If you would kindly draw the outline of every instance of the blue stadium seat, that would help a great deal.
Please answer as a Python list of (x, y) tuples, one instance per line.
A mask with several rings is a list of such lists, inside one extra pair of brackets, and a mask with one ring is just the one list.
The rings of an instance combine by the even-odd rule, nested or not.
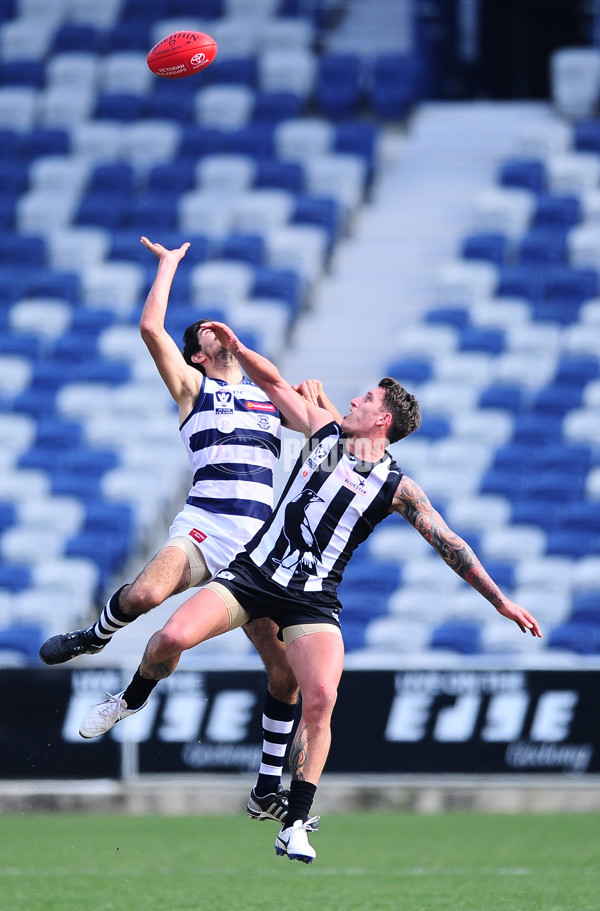
[(448, 437), (451, 432), (451, 426), (449, 421), (444, 418), (424, 416), (418, 431), (420, 437), (431, 440), (436, 440)]
[(531, 225), (533, 229), (550, 229), (559, 228), (568, 229), (580, 222), (582, 217), (581, 203), (577, 196), (542, 194), (537, 197), (536, 206)]
[(434, 649), (444, 649), (467, 655), (478, 654), (481, 650), (481, 631), (479, 625), (474, 623), (458, 622), (448, 622), (437, 627), (433, 630), (429, 648)]
[(285, 301), (289, 309), (292, 319), (296, 318), (302, 307), (302, 283), (297, 273), (291, 270), (263, 267), (256, 268), (253, 287), (249, 296), (259, 298), (271, 298)]
[(519, 259), (522, 264), (543, 264), (560, 265), (566, 263), (567, 257), (566, 229), (556, 229), (550, 230), (537, 228), (530, 231), (521, 238), (519, 245)]
[(502, 409), (507, 410), (515, 414), (519, 412), (524, 406), (526, 398), (526, 391), (523, 386), (512, 384), (502, 384), (498, 383), (490, 386), (481, 391), (478, 403), (479, 408)]
[(562, 417), (555, 415), (539, 414), (531, 412), (516, 414), (512, 441), (520, 443), (528, 443), (534, 446), (552, 443), (561, 438), (562, 422)]
[(281, 161), (273, 157), (257, 158), (254, 185), (257, 189), (262, 188), (275, 188), (286, 189), (296, 194), (300, 194), (304, 189), (304, 172), (301, 164), (297, 162)]
[(537, 194), (545, 191), (547, 181), (545, 163), (539, 159), (512, 159), (500, 165), (498, 176), (498, 185), (505, 187), (516, 187), (530, 190)]
[(224, 151), (250, 155), (255, 158), (273, 157), (275, 152), (274, 143), (274, 123), (259, 122), (261, 123), (251, 123), (244, 127), (227, 133)]
[(460, 330), (467, 329), (470, 323), (470, 314), (468, 308), (454, 307), (440, 307), (426, 312), (423, 320), (425, 324), (449, 326)]
[(544, 293), (544, 285), (539, 270), (521, 265), (503, 265), (498, 272), (498, 281), (495, 292), (498, 297), (513, 297), (522, 298), (532, 303), (542, 300)]
[(217, 56), (211, 66), (202, 73), (203, 84), (223, 84), (244, 85), (254, 89), (257, 85), (257, 62), (255, 57), (228, 57), (221, 59)]
[(372, 70), (371, 81), (368, 91), (370, 104), (375, 114), (385, 120), (401, 119), (407, 116), (412, 107), (419, 98), (421, 93), (421, 64), (415, 56), (408, 54), (382, 54), (375, 58)]
[(582, 396), (581, 389), (576, 386), (568, 385), (561, 383), (555, 383), (546, 386), (539, 390), (535, 395), (531, 404), (532, 410), (537, 413), (559, 415), (564, 416), (569, 410), (580, 407)]
[(397, 379), (401, 382), (408, 381), (415, 383), (422, 383), (427, 382), (433, 378), (434, 373), (434, 369), (430, 360), (425, 358), (410, 357), (406, 357), (390, 362), (384, 369), (386, 375)]
[(194, 158), (183, 158), (179, 157), (174, 161), (153, 166), (148, 175), (147, 187), (150, 193), (169, 192), (177, 196), (196, 187), (196, 169), (197, 163)]
[(600, 590), (591, 590), (577, 592), (574, 596), (570, 621), (576, 623), (588, 623), (596, 625), (600, 628)]
[(336, 124), (332, 151), (352, 154), (360, 156), (365, 161), (367, 168), (367, 178), (369, 184), (372, 180), (377, 164), (377, 146), (379, 135), (379, 128), (371, 123), (361, 120), (349, 120)]
[(83, 429), (81, 423), (76, 421), (69, 421), (50, 415), (42, 417), (37, 423), (35, 445), (37, 449), (60, 451), (73, 450), (82, 446), (84, 438)]
[(57, 297), (77, 305), (81, 298), (81, 280), (77, 272), (41, 268), (39, 269), (31, 269), (26, 276), (26, 295), (32, 297)]
[(39, 89), (43, 87), (45, 76), (45, 65), (43, 61), (39, 60), (31, 60), (13, 60), (0, 62), (0, 85), (5, 86), (11, 86), (16, 85), (33, 87)]
[(574, 268), (565, 266), (564, 268), (557, 267), (550, 270), (544, 277), (544, 296), (547, 301), (554, 302), (570, 303), (574, 306), (580, 306), (584, 301), (597, 297), (600, 287), (598, 272), (594, 269)]
[(98, 191), (84, 195), (79, 205), (74, 221), (75, 225), (88, 225), (101, 227), (111, 230), (115, 230), (122, 226), (123, 221), (128, 212), (130, 199), (118, 192), (109, 193)]
[(362, 88), (361, 84), (362, 66), (361, 57), (357, 54), (325, 53), (320, 56), (318, 61), (314, 93), (317, 109), (321, 115), (336, 120), (346, 119), (357, 115), (360, 102)]
[(86, 186), (86, 192), (92, 194), (100, 192), (105, 193), (117, 192), (132, 197), (135, 192), (135, 171), (132, 165), (126, 162), (98, 163), (91, 171)]
[[(0, 590), (15, 592), (23, 591), (30, 587), (32, 583), (32, 575), (30, 565), (12, 564), (7, 563), (0, 565)], [(7, 526), (0, 526), (1, 529)]]
[(9, 193), (10, 195), (19, 194), (23, 192), (27, 189), (29, 180), (29, 169), (27, 164), (14, 161), (11, 159), (4, 159), (0, 158), (0, 194), (4, 194)]
[(310, 196), (301, 194), (296, 198), (294, 212), (291, 219), (291, 223), (304, 224), (315, 224), (325, 229), (328, 233), (331, 247), (337, 240), (341, 231), (342, 215), (340, 205), (332, 198)]
[(589, 531), (580, 531), (572, 529), (564, 530), (557, 529), (548, 534), (546, 545), (546, 554), (565, 556), (578, 560), (587, 556), (597, 554), (600, 548), (600, 536), (591, 536)]
[(190, 159), (194, 159), (202, 156), (226, 151), (226, 135), (221, 130), (193, 125), (188, 125), (182, 132), (181, 142), (178, 151), (179, 158)]
[(38, 157), (54, 155), (68, 155), (71, 151), (71, 140), (69, 130), (56, 127), (37, 127), (22, 136), (20, 145), (19, 154), (21, 160), (29, 162)]
[(501, 330), (480, 328), (471, 326), (460, 330), (458, 350), (465, 351), (479, 351), (486, 352), (490, 354), (497, 354), (505, 350), (506, 346), (505, 341), (505, 333)]
[[(122, 21), (118, 21), (109, 29), (105, 33), (105, 46), (111, 49), (111, 52), (122, 50), (126, 51), (137, 50), (148, 52), (151, 46), (150, 34), (151, 30), (151, 21), (146, 15)], [(153, 15), (155, 11), (155, 4), (153, 4)]]
[(581, 501), (569, 502), (561, 508), (558, 517), (558, 523), (561, 529), (566, 530), (577, 530), (587, 532), (592, 536), (600, 537), (600, 503), (596, 501), (591, 501), (579, 500)]
[(554, 627), (548, 635), (547, 648), (571, 651), (583, 655), (593, 655), (600, 654), (600, 628), (597, 624), (568, 622)]
[(145, 234), (149, 232), (158, 237), (159, 233), (165, 231), (175, 231), (178, 227), (178, 200), (172, 193), (166, 192), (143, 193), (138, 195), (127, 205), (120, 222), (120, 226), (127, 230), (134, 230)]
[(483, 474), (479, 486), (479, 492), (482, 494), (499, 495), (504, 497), (513, 503), (517, 502), (522, 497), (523, 479), (521, 471), (517, 469), (498, 469), (492, 468)]
[(511, 518), (512, 524), (521, 525), (537, 525), (547, 532), (551, 532), (555, 530), (556, 526), (556, 519), (559, 508), (553, 499), (526, 499), (527, 494), (525, 492), (521, 498), (512, 504)]
[(573, 146), (576, 151), (600, 153), (600, 120), (582, 120), (573, 124)]
[(224, 238), (218, 252), (219, 258), (236, 260), (248, 263), (255, 266), (259, 266), (264, 262), (265, 250), (265, 239), (260, 235), (245, 234), (233, 233)]
[(500, 265), (506, 261), (508, 245), (508, 238), (501, 234), (494, 233), (490, 234), (480, 234), (470, 235), (464, 238), (461, 248), (461, 256), (466, 259), (482, 260), (491, 262)]
[(22, 267), (28, 267), (45, 266), (47, 259), (46, 242), (44, 238), (32, 236), (20, 236), (15, 234), (3, 232), (0, 236), (0, 264), (11, 264)]
[(156, 92), (141, 99), (139, 116), (159, 120), (171, 120), (186, 125), (194, 121), (194, 99), (192, 94), (182, 92), (180, 97), (176, 99), (166, 92)]
[(592, 355), (588, 356), (580, 356), (566, 355), (560, 358), (554, 378), (554, 382), (558, 384), (568, 384), (582, 387), (592, 380), (597, 379), (600, 375), (600, 364), (598, 358)]
[(39, 660), (39, 650), (46, 636), (41, 626), (34, 624), (16, 624), (0, 630), (0, 651), (12, 651), (21, 656), (28, 662), (37, 664)]
[(132, 123), (140, 119), (144, 110), (144, 99), (139, 94), (124, 93), (100, 93), (97, 97), (93, 117), (100, 120), (113, 120), (122, 123)]
[(549, 469), (569, 471), (573, 469), (582, 472), (587, 472), (592, 465), (592, 456), (591, 449), (586, 446), (557, 442), (534, 452), (530, 452), (531, 463), (533, 471), (540, 471)]
[(285, 120), (300, 117), (303, 109), (303, 101), (299, 96), (291, 92), (275, 91), (258, 91), (255, 96), (252, 118), (254, 123), (265, 123), (275, 125)]
[(97, 52), (101, 51), (103, 36), (99, 29), (90, 24), (71, 22), (63, 22), (57, 29), (54, 35), (50, 53), (55, 54), (72, 51), (84, 51)]

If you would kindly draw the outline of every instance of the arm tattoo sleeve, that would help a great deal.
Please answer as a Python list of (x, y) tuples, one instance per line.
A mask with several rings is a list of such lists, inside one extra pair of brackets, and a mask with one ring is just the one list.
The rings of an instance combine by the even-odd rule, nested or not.
[(437, 552), (448, 566), (452, 569), (477, 591), (495, 606), (502, 604), (501, 593), (469, 545), (450, 529), (442, 517), (432, 506), (424, 491), (413, 481), (404, 476), (393, 501), (393, 509), (401, 514), (423, 537)]

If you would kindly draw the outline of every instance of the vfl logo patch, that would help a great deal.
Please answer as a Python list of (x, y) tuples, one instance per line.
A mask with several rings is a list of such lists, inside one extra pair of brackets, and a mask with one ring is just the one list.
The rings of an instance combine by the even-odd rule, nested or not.
[(235, 579), (235, 578), (234, 574), (228, 571), (219, 571), (216, 575), (215, 579), (216, 578), (222, 578), (231, 581)]
[(276, 413), (276, 407), (271, 403), (263, 402), (265, 403), (250, 401), (245, 401), (244, 404), (247, 409), (251, 411), (264, 411), (272, 413)]
[(195, 540), (200, 543), (207, 539), (207, 535), (198, 529), (194, 528), (188, 532), (188, 536), (192, 537)]

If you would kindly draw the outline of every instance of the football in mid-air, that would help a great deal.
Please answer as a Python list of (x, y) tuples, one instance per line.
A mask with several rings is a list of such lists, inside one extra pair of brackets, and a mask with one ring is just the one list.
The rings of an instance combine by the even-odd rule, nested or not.
[(214, 60), (217, 52), (217, 45), (214, 39), (206, 33), (192, 31), (178, 31), (167, 36), (157, 43), (149, 52), (147, 58), (147, 64), (151, 71), (160, 77), (175, 79), (187, 77), (202, 70)]

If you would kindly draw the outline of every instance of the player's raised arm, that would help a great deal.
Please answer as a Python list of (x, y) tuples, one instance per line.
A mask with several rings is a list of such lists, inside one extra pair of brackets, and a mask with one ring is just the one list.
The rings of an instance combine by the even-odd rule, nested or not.
[(541, 637), (540, 625), (529, 612), (507, 598), (489, 575), (469, 545), (449, 528), (442, 516), (434, 509), (422, 488), (405, 474), (401, 480), (393, 500), (392, 509), (404, 517), (440, 555), (444, 562), (493, 605), (500, 614), (515, 622), (524, 633), (528, 631), (535, 637)]
[(306, 435), (314, 432), (335, 418), (332, 413), (316, 405), (301, 395), (283, 378), (274, 364), (266, 358), (243, 344), (226, 324), (215, 321), (205, 323), (203, 328), (211, 330), (221, 345), (235, 356), (244, 372), (249, 378), (264, 390), (286, 419), (287, 426)]
[(158, 370), (171, 395), (185, 414), (198, 394), (198, 389), (202, 378), (198, 371), (186, 363), (178, 346), (165, 329), (165, 319), (172, 282), (180, 262), (191, 244), (185, 243), (179, 249), (169, 250), (160, 244), (151, 242), (147, 237), (141, 237), (142, 244), (158, 258), (157, 272), (140, 317), (139, 327), (142, 338), (156, 364)]

